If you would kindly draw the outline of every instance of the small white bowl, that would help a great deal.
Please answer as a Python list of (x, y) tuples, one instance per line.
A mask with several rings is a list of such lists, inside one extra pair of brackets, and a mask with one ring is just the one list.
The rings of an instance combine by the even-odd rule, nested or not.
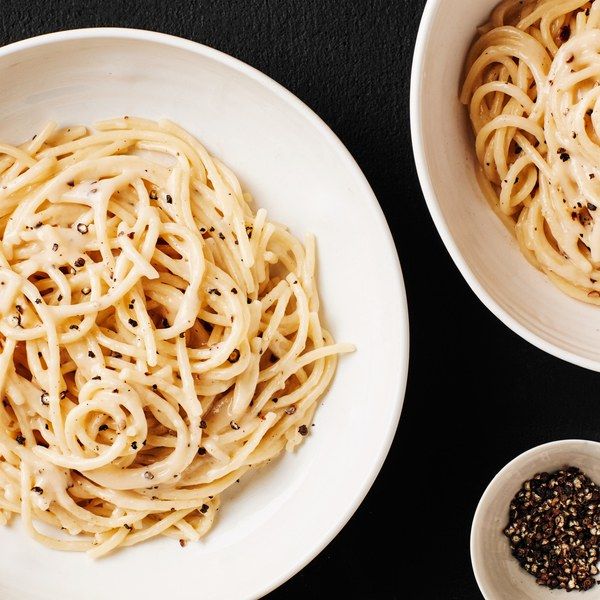
[(412, 137), (416, 163), (424, 195), (437, 228), (450, 254), (470, 286), (484, 304), (511, 329), (539, 348), (565, 360), (600, 372), (600, 309), (569, 298), (556, 288), (544, 275), (533, 268), (522, 255), (515, 240), (490, 208), (479, 187), (475, 174), (474, 141), (465, 109), (458, 98), (466, 54), (476, 35), (476, 28), (486, 21), (499, 0), (428, 0), (417, 39), (413, 65), (411, 92), (411, 115)]
[[(537, 585), (534, 577), (521, 568), (516, 559), (512, 557), (508, 541), (503, 531), (508, 522), (509, 504), (524, 482), (538, 473), (555, 471), (567, 465), (578, 467), (596, 483), (600, 483), (600, 443), (583, 440), (563, 440), (549, 443), (530, 449), (513, 460), (500, 471), (485, 490), (475, 513), (471, 533), (471, 560), (476, 579), (485, 600), (549, 600), (564, 597), (565, 590), (553, 590)], [(585, 600), (600, 600), (600, 585), (585, 593)]]
[(107, 599), (246, 600), (263, 596), (298, 571), (331, 541), (357, 508), (377, 475), (393, 439), (402, 405), (408, 367), (408, 326), (406, 300), (399, 263), (391, 234), (373, 192), (354, 160), (329, 128), (291, 93), (258, 71), (220, 52), (189, 41), (157, 33), (120, 29), (98, 29), (63, 32), (26, 40), (0, 49), (0, 140), (17, 143), (33, 135), (47, 120), (54, 119), (63, 124), (84, 124), (119, 115), (168, 118), (181, 124), (233, 169), (261, 207), (266, 207), (272, 220), (285, 223), (300, 237), (312, 231), (317, 238), (319, 283), (325, 319), (336, 339), (355, 343), (359, 351), (342, 359), (333, 383), (315, 417), (313, 432), (295, 454), (284, 456), (227, 491), (214, 528), (202, 542), (182, 548), (171, 539), (158, 539), (94, 562), (84, 555), (53, 552), (29, 539), (20, 525), (0, 529), (0, 599), (5, 600), (103, 600)]

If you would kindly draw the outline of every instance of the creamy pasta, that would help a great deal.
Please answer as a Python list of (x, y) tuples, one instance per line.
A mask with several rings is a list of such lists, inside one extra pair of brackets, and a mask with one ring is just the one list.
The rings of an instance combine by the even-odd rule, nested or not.
[(251, 196), (243, 191), (234, 173), (175, 123), (126, 117), (97, 123), (95, 132), (82, 127), (59, 128), (52, 122), (19, 147), (0, 144), (0, 477), (0, 523), (19, 513), (32, 537), (53, 548), (87, 552), (94, 557), (162, 535), (195, 542), (210, 529), (219, 506), (219, 495), (249, 470), (300, 444), (311, 428), (314, 410), (334, 375), (337, 354), (354, 350), (351, 345), (335, 343), (321, 325), (315, 277), (315, 240), (309, 236), (303, 244), (284, 227), (268, 220), (265, 209), (253, 210)]
[(480, 183), (488, 199), (515, 234), (525, 256), (567, 294), (589, 303), (600, 304), (600, 133), (600, 3), (583, 0), (507, 0), (498, 5), (469, 52), (461, 100), (467, 105), (475, 134)]

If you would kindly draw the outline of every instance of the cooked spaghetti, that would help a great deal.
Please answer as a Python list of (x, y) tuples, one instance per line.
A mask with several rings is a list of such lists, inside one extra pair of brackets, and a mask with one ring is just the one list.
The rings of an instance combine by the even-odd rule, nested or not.
[(267, 220), (265, 209), (253, 210), (234, 173), (205, 150), (193, 137), (169, 121), (156, 122), (128, 117), (98, 123), (94, 133), (81, 126), (62, 129), (51, 123), (22, 146), (0, 145), (0, 523), (20, 513), (30, 535), (48, 546), (63, 550), (86, 551), (94, 557), (164, 534), (184, 542), (198, 540), (213, 525), (221, 493), (247, 472), (300, 443), (311, 427), (313, 414), (334, 373), (337, 354), (354, 349), (348, 345), (336, 345), (320, 323), (315, 274), (315, 242), (310, 236), (303, 245), (284, 227)]
[(571, 296), (593, 304), (600, 304), (600, 141), (600, 3), (583, 0), (506, 0), (496, 8), (469, 53), (461, 101), (469, 105), (470, 117), (475, 132), (480, 184), (488, 199), (515, 234), (523, 252), (530, 262), (547, 274), (554, 283)]

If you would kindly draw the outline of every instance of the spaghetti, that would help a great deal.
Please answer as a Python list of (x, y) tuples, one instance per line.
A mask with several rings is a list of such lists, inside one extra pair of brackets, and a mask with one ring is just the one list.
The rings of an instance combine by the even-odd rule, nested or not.
[(307, 434), (315, 408), (332, 379), (338, 353), (352, 351), (352, 346), (335, 344), (319, 320), (319, 301), (315, 280), (315, 242), (311, 236), (302, 244), (284, 227), (268, 221), (265, 209), (254, 212), (234, 173), (174, 123), (125, 117), (99, 123), (94, 133), (81, 126), (62, 129), (51, 123), (21, 147), (0, 144), (0, 523), (20, 513), (30, 535), (56, 550), (86, 551), (95, 558), (162, 534), (187, 542), (198, 540), (212, 525), (219, 506), (219, 495), (246, 472), (297, 446)]
[(557, 286), (569, 295), (600, 306), (600, 96), (600, 3), (583, 0), (506, 0), (496, 8), (469, 53), (461, 101), (468, 106), (471, 122), (475, 132), (480, 184), (488, 199), (515, 234), (522, 250), (531, 263), (546, 273)]

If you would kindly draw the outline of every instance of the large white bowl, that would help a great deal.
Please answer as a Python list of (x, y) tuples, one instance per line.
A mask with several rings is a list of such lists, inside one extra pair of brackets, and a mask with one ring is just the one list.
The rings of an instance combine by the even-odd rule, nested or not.
[(302, 448), (245, 480), (224, 500), (217, 524), (204, 542), (182, 548), (171, 540), (157, 540), (96, 562), (84, 556), (49, 551), (27, 538), (19, 525), (0, 530), (0, 599), (9, 600), (202, 599), (238, 600), (260, 597), (290, 577), (322, 550), (353, 514), (376, 477), (391, 444), (402, 406), (408, 363), (408, 328), (406, 302), (399, 263), (386, 221), (364, 176), (343, 145), (318, 117), (285, 89), (247, 65), (207, 47), (161, 34), (133, 30), (99, 29), (59, 33), (23, 41), (0, 49), (0, 139), (19, 143), (46, 121), (54, 118), (64, 124), (85, 123), (122, 114), (170, 118), (185, 126), (238, 173), (243, 183), (276, 221), (288, 223), (295, 234), (315, 233), (318, 241), (320, 286), (326, 320), (337, 339), (355, 342), (359, 351), (342, 360), (335, 380), (316, 416), (316, 426)]
[(475, 36), (477, 26), (485, 23), (498, 0), (428, 0), (418, 35), (413, 65), (411, 92), (411, 122), (414, 153), (424, 195), (437, 228), (449, 252), (468, 283), (484, 304), (511, 329), (536, 346), (558, 357), (587, 368), (600, 371), (600, 310), (570, 298), (554, 287), (544, 275), (533, 268), (521, 254), (515, 240), (489, 207), (478, 185), (475, 174), (476, 163), (473, 138), (465, 109), (459, 102), (458, 97), (466, 54)]

